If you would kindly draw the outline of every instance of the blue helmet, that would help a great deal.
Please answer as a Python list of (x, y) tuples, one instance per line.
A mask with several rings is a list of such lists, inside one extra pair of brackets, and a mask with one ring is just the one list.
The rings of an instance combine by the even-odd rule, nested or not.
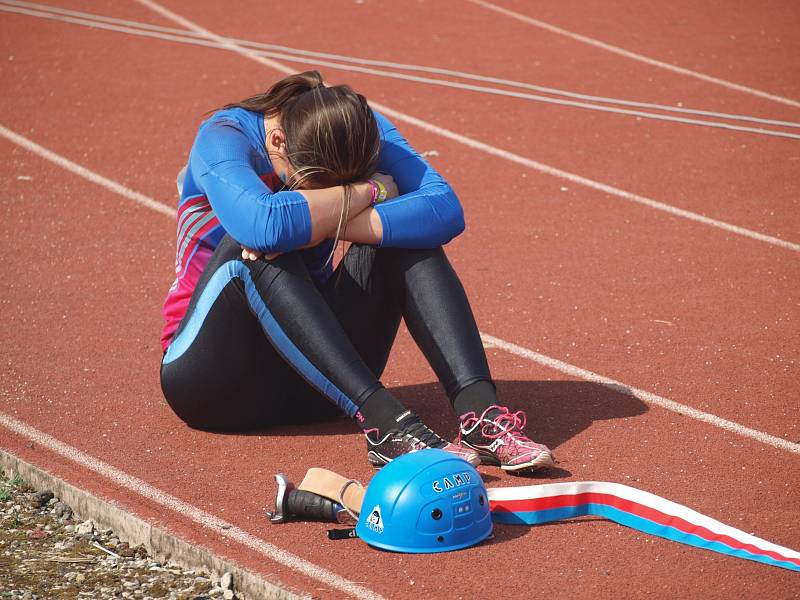
[(477, 544), (489, 536), (492, 530), (492, 524), (487, 491), (477, 470), (465, 460), (443, 450), (429, 448), (398, 457), (382, 468), (372, 479), (366, 491), (356, 531), (358, 536), (372, 546), (386, 550), (411, 553), (429, 553), (456, 550)]

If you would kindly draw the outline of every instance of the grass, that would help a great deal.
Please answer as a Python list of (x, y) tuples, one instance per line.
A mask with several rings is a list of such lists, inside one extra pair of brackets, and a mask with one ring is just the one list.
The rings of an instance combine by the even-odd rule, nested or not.
[(24, 486), (24, 481), (20, 476), (16, 476), (9, 480), (2, 478), (0, 480), (0, 502), (5, 502), (11, 499), (13, 490), (20, 487)]

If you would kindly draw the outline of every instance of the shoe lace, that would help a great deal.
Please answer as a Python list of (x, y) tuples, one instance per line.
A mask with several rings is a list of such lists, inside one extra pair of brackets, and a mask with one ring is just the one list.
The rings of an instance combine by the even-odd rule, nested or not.
[(481, 431), (484, 436), (489, 439), (495, 439), (508, 436), (513, 441), (527, 441), (530, 439), (521, 432), (526, 423), (526, 416), (523, 410), (512, 413), (505, 407), (494, 405), (484, 411), (484, 415), (495, 408), (502, 412), (490, 421), (488, 418), (481, 417), (483, 423)]
[(375, 443), (377, 443), (377, 441), (380, 431), (378, 428), (373, 428), (369, 429), (362, 430), (366, 437)]
[(402, 433), (419, 441), (421, 448), (430, 447), (437, 448), (442, 447), (447, 444), (442, 438), (420, 421), (416, 421), (404, 427)]

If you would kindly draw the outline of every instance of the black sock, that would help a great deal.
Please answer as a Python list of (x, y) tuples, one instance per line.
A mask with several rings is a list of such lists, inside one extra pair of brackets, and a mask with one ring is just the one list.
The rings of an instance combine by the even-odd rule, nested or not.
[(392, 395), (382, 386), (362, 403), (356, 416), (356, 422), (362, 430), (377, 429), (382, 433), (391, 429), (398, 429), (398, 422), (412, 414)]
[[(457, 415), (460, 416), (473, 411), (479, 418), (483, 412), (489, 407), (497, 404), (496, 390), (494, 384), (488, 380), (480, 380), (469, 385), (462, 389), (456, 396), (453, 401), (453, 406)], [(494, 418), (500, 411), (495, 410), (488, 414), (489, 418)]]

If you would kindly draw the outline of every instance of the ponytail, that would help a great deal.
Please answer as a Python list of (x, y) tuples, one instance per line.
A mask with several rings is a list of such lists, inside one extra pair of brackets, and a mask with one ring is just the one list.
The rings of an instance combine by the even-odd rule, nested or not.
[(222, 109), (240, 108), (272, 116), (281, 111), (287, 102), (307, 92), (324, 86), (321, 74), (314, 70), (291, 75), (277, 82), (265, 93), (255, 95), (238, 102), (225, 105)]

